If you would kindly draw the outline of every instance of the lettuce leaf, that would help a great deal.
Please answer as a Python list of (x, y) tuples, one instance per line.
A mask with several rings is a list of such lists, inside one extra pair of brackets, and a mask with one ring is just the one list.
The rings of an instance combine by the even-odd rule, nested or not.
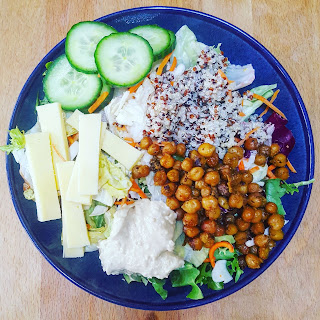
[(11, 129), (9, 132), (10, 140), (10, 144), (4, 146), (0, 146), (0, 150), (7, 152), (7, 154), (10, 154), (12, 151), (22, 149), (25, 147), (25, 140), (24, 131), (20, 131), (17, 126), (15, 129)]
[(213, 281), (212, 276), (212, 267), (210, 263), (203, 263), (199, 268), (200, 273), (196, 280), (196, 284), (203, 285), (207, 285), (208, 287), (209, 288), (213, 290), (220, 290), (224, 288), (224, 283), (222, 282), (217, 282)]
[(222, 235), (224, 236), (215, 237), (215, 242), (227, 241), (228, 242), (232, 244), (235, 243), (235, 240), (233, 236), (231, 235)]
[(251, 84), (255, 79), (255, 71), (252, 66), (251, 64), (245, 65), (244, 66), (229, 64), (227, 68), (226, 69), (225, 73), (228, 79), (235, 82), (233, 90), (237, 90), (241, 88), (245, 87)]

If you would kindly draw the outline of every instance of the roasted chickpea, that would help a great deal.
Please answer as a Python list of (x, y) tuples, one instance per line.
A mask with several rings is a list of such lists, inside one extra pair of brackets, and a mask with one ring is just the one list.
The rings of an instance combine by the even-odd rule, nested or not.
[(258, 147), (258, 142), (256, 138), (248, 138), (244, 143), (244, 148), (247, 150), (256, 150)]
[(222, 226), (218, 224), (217, 224), (215, 233), (214, 234), (215, 237), (223, 236), (225, 233), (225, 228)]
[(200, 190), (196, 189), (197, 188), (192, 187), (192, 198), (197, 198), (201, 196), (201, 194)]
[(216, 227), (217, 225), (215, 221), (209, 219), (204, 221), (203, 221), (201, 225), (201, 230), (210, 234), (214, 234), (215, 230), (216, 232)]
[(238, 245), (237, 248), (238, 249), (240, 253), (244, 255), (249, 254), (249, 247), (244, 244), (240, 244), (242, 245)]
[(250, 253), (246, 255), (245, 258), (247, 266), (252, 269), (259, 269), (261, 264), (263, 261), (262, 259), (255, 255), (251, 253)]
[(176, 210), (176, 209), (180, 208), (180, 202), (174, 197), (169, 197), (166, 199), (166, 203), (168, 207), (172, 210)]
[(258, 251), (259, 257), (264, 260), (266, 260), (268, 258), (270, 250), (269, 247), (260, 247)]
[(182, 209), (188, 213), (195, 213), (201, 209), (201, 204), (199, 200), (197, 199), (192, 199), (185, 201), (182, 206)]
[(249, 248), (249, 252), (255, 255), (259, 255), (258, 254), (259, 247), (256, 245), (254, 245)]
[(259, 247), (266, 247), (268, 245), (269, 241), (269, 236), (262, 234), (258, 235), (256, 235), (254, 239), (254, 243)]
[(271, 251), (276, 245), (276, 242), (274, 240), (270, 239), (268, 246), (268, 247)]
[(230, 181), (232, 186), (236, 186), (240, 184), (241, 182), (241, 174), (240, 174), (236, 172), (234, 172), (231, 176), (231, 177)]
[(180, 208), (175, 211), (177, 215), (177, 219), (178, 221), (182, 220), (185, 213), (186, 212), (182, 209)]
[(174, 194), (177, 188), (177, 185), (171, 182), (166, 184), (161, 187), (161, 193), (167, 197), (172, 197)]
[(285, 167), (280, 167), (276, 169), (274, 173), (275, 174), (277, 178), (284, 180), (287, 180), (289, 177), (289, 170)]
[(184, 226), (184, 229), (183, 227), (184, 232), (188, 237), (193, 238), (197, 236), (200, 232), (200, 229), (197, 227), (192, 227)]
[(265, 156), (260, 154), (257, 154), (255, 157), (255, 159), (254, 163), (259, 166), (263, 166), (265, 165), (267, 160)]
[(189, 157), (189, 158), (193, 160), (194, 161), (195, 161), (201, 157), (197, 150), (192, 150), (191, 152), (190, 150)]
[(277, 143), (273, 143), (272, 145), (271, 143), (270, 150), (270, 156), (273, 157), (280, 152), (280, 147)]
[(271, 213), (269, 214), (274, 214), (278, 212), (278, 209), (276, 204), (272, 202), (268, 202), (267, 204), (266, 202), (265, 208), (266, 212)]
[(240, 185), (236, 186), (236, 190), (238, 194), (239, 193), (243, 195), (247, 194), (248, 192), (248, 186), (245, 184), (238, 184)]
[(211, 157), (215, 151), (215, 146), (212, 145), (208, 143), (202, 143), (198, 148), (198, 153), (202, 156), (206, 157), (207, 158)]
[(189, 158), (185, 158), (182, 162), (181, 165), (181, 169), (188, 172), (193, 168), (193, 160)]
[(220, 180), (220, 176), (218, 171), (209, 171), (211, 172), (207, 172), (204, 177), (204, 182), (210, 185), (211, 186), (215, 186), (219, 184)]
[(242, 219), (246, 222), (251, 222), (254, 217), (255, 211), (254, 209), (248, 206), (246, 206), (243, 210), (242, 215)]
[(269, 157), (270, 155), (270, 147), (266, 145), (260, 145), (258, 148), (258, 154), (264, 155), (265, 157)]
[(203, 177), (204, 173), (204, 171), (202, 167), (194, 167), (189, 171), (188, 176), (188, 178), (194, 181), (198, 181), (199, 180)]
[(177, 148), (174, 142), (165, 142), (164, 146), (162, 150), (162, 151), (163, 154), (167, 154), (172, 155), (176, 153)]
[(263, 221), (267, 220), (270, 215), (270, 214), (263, 210), (262, 211), (262, 221)]
[(179, 170), (180, 172), (181, 168), (181, 161), (177, 160), (174, 162), (173, 169)]
[(171, 155), (167, 154), (164, 154), (160, 160), (160, 162), (161, 166), (167, 169), (172, 168), (174, 164), (175, 160), (174, 159)]
[(172, 182), (179, 182), (180, 178), (179, 175), (179, 171), (175, 169), (170, 170), (167, 174), (168, 181), (169, 179)]
[(218, 207), (218, 200), (212, 195), (208, 195), (210, 196), (204, 197), (202, 199), (202, 207), (206, 210), (211, 210), (217, 207)]
[(185, 144), (181, 143), (179, 143), (178, 145), (177, 143), (176, 150), (176, 154), (183, 157), (185, 156), (186, 148)]
[(245, 257), (246, 256), (242, 255), (238, 257), (238, 261), (240, 269), (244, 270), (247, 266), (245, 259)]
[(251, 193), (256, 193), (261, 191), (261, 190), (260, 186), (256, 183), (249, 183), (248, 188), (248, 192)]
[(199, 222), (198, 215), (199, 214), (193, 213), (185, 213), (183, 218), (182, 221), (185, 226), (192, 227), (197, 226), (198, 222)]
[(245, 172), (241, 172), (241, 178), (242, 182), (243, 182), (248, 185), (249, 184), (252, 182), (253, 178), (252, 174), (248, 171), (243, 171)]
[(226, 180), (228, 180), (229, 176), (230, 178), (232, 174), (231, 167), (228, 165), (224, 165), (226, 166), (223, 166), (219, 168), (219, 172), (221, 177), (221, 179)]
[(203, 197), (207, 197), (211, 195), (212, 191), (210, 187), (208, 186), (201, 189), (201, 196)]
[(225, 197), (219, 196), (218, 198), (218, 202), (221, 207), (227, 210), (230, 208), (228, 202), (228, 201)]
[(275, 155), (270, 162), (275, 166), (278, 167), (285, 167), (287, 162), (287, 157), (283, 154), (281, 153), (279, 153)]
[(140, 142), (140, 148), (146, 150), (151, 146), (153, 142), (152, 141), (150, 137), (144, 137)]
[(223, 160), (223, 164), (228, 165), (232, 168), (236, 168), (238, 166), (239, 158), (237, 155), (237, 154), (227, 152), (224, 157)]
[(269, 228), (269, 234), (271, 239), (275, 241), (278, 241), (283, 239), (284, 235), (282, 230), (275, 230), (271, 228)]
[(263, 196), (261, 194), (257, 193), (250, 193), (248, 196), (247, 203), (252, 207), (257, 208), (262, 206), (263, 202)]
[(282, 216), (278, 214), (271, 214), (273, 215), (269, 216), (268, 221), (267, 221), (269, 225), (272, 229), (276, 231), (281, 230), (284, 225), (284, 220), (283, 216)]
[(200, 235), (200, 238), (203, 243), (203, 246), (206, 248), (211, 248), (214, 244), (215, 243), (213, 238), (210, 234), (206, 232), (202, 232)]
[(201, 241), (200, 237), (194, 237), (196, 238), (192, 238), (188, 240), (188, 243), (192, 249), (197, 251), (201, 250), (203, 246), (203, 242)]
[(209, 186), (205, 183), (204, 179), (201, 179), (195, 182), (195, 188), (199, 189), (200, 190), (203, 188)]
[(175, 193), (176, 198), (180, 201), (186, 201), (190, 199), (192, 192), (191, 187), (187, 185), (179, 185)]
[(212, 153), (214, 154), (210, 157), (206, 159), (206, 164), (210, 167), (212, 168), (216, 166), (219, 162), (219, 157), (217, 153)]
[(229, 223), (234, 224), (235, 222), (235, 215), (231, 213), (229, 213), (225, 215), (225, 221), (227, 224), (231, 224)]
[(214, 208), (210, 210), (206, 210), (205, 213), (207, 217), (211, 220), (215, 220), (219, 218), (221, 214), (221, 209), (219, 207), (215, 207), (217, 208)]
[(231, 153), (236, 154), (238, 157), (238, 159), (242, 159), (244, 155), (244, 149), (242, 147), (238, 146), (234, 146), (230, 148), (229, 148), (228, 152)]
[(243, 205), (243, 196), (239, 194), (231, 194), (229, 198), (229, 200), (228, 202), (230, 207), (232, 208), (236, 208), (240, 209)]
[(136, 179), (148, 176), (150, 172), (150, 167), (146, 165), (137, 165), (132, 168), (132, 178), (135, 179)]
[(147, 152), (151, 155), (155, 155), (159, 154), (160, 150), (160, 148), (158, 144), (152, 144), (148, 147)]
[(251, 231), (256, 235), (263, 234), (265, 230), (264, 223), (262, 222), (256, 222), (258, 223), (253, 223), (251, 227)]
[(187, 174), (185, 173), (180, 180), (180, 184), (191, 186), (192, 186), (193, 182), (191, 179), (189, 179)]
[(240, 245), (243, 244), (247, 241), (247, 233), (242, 231), (238, 231), (235, 235), (234, 238), (236, 242), (236, 244)]
[(235, 235), (238, 231), (238, 229), (236, 225), (234, 224), (228, 224), (226, 230), (226, 234), (229, 235)]
[(251, 223), (259, 223), (262, 219), (262, 210), (260, 209), (255, 209), (254, 213), (254, 217), (252, 218)]
[(250, 223), (243, 220), (244, 219), (239, 218), (237, 219), (236, 220), (236, 224), (239, 231), (245, 231), (249, 229), (250, 225)]
[(154, 176), (154, 184), (158, 186), (161, 186), (165, 184), (167, 180), (167, 176), (165, 171), (163, 170), (159, 170), (161, 171), (157, 171)]

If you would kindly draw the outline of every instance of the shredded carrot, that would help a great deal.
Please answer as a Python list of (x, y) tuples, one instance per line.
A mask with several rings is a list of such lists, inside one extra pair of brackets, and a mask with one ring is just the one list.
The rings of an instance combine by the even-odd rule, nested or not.
[(145, 79), (141, 80), (140, 82), (133, 86), (129, 88), (129, 92), (132, 93), (134, 93), (142, 84), (144, 80)]
[(206, 263), (211, 261), (209, 260), (211, 259), (207, 258), (202, 262)]
[(148, 198), (146, 194), (144, 193), (136, 182), (133, 178), (130, 178), (130, 180), (132, 183), (132, 185), (130, 189), (129, 190), (129, 191), (133, 191), (138, 193), (138, 195), (142, 198)]
[(276, 168), (274, 165), (270, 165), (268, 168), (268, 170), (272, 171), (273, 170)]
[(259, 170), (259, 166), (256, 166), (252, 168), (248, 171), (251, 173), (251, 174)]
[(62, 161), (66, 161), (59, 151), (58, 151), (56, 147), (52, 142), (51, 144), (53, 149)]
[(169, 70), (171, 72), (175, 70), (177, 64), (177, 60), (175, 56), (173, 59), (173, 60), (172, 64)]
[(116, 126), (117, 130), (120, 131), (127, 131), (126, 127), (124, 124), (123, 126), (119, 127), (121, 126)]
[(287, 119), (282, 111), (280, 110), (276, 107), (270, 102), (262, 96), (259, 95), (254, 93), (253, 96), (255, 98), (261, 101), (271, 108), (273, 111), (277, 113), (285, 119)]
[(67, 137), (69, 143), (69, 147), (70, 146), (76, 141), (79, 139), (79, 133), (77, 133), (73, 135)]
[(135, 146), (140, 145), (136, 143), (132, 138), (126, 137), (124, 139), (127, 143), (133, 147), (137, 147)]
[(268, 168), (267, 172), (267, 176), (271, 179), (276, 179), (276, 176), (273, 174), (272, 169), (273, 171), (276, 167), (274, 165), (270, 165)]
[(241, 116), (241, 117), (245, 116), (245, 113), (241, 112), (239, 112), (239, 116)]
[(135, 202), (133, 200), (129, 200), (126, 198), (124, 198), (120, 201), (118, 201), (114, 202), (114, 204), (123, 206), (124, 204), (128, 204), (126, 205), (131, 204)]
[(239, 170), (245, 170), (245, 168), (243, 160), (240, 160), (239, 165), (238, 166)]
[[(271, 105), (275, 100), (277, 96), (280, 91), (279, 89), (277, 90), (276, 90), (270, 100)], [(269, 108), (269, 107), (268, 105), (265, 109), (258, 117), (259, 118), (263, 116), (268, 112)]]
[(86, 224), (88, 230), (92, 227), (88, 224)]
[(288, 158), (287, 163), (287, 165), (291, 172), (296, 173), (297, 173), (297, 172), (289, 160)]
[(218, 69), (218, 72), (221, 77), (228, 82), (228, 84), (235, 82), (230, 80), (229, 80), (225, 74), (221, 69)]
[(174, 81), (170, 81), (171, 86), (175, 85), (174, 84)]
[(261, 127), (257, 127), (248, 132), (245, 136), (245, 138), (238, 142), (237, 146), (241, 146), (250, 136), (250, 135), (259, 129)]
[(231, 243), (230, 243), (226, 241), (216, 242), (210, 249), (209, 252), (209, 260), (213, 268), (214, 268), (215, 264), (215, 260), (214, 253), (217, 249), (221, 247), (225, 247), (229, 249), (231, 251), (229, 252), (234, 252), (234, 248)]
[(157, 75), (161, 75), (163, 71), (163, 69), (168, 62), (172, 54), (172, 52), (166, 56), (161, 63), (158, 68), (156, 73)]
[(88, 110), (89, 113), (93, 113), (94, 111), (98, 109), (98, 108), (107, 97), (109, 94), (110, 93), (106, 91), (102, 93), (98, 98), (92, 105)]

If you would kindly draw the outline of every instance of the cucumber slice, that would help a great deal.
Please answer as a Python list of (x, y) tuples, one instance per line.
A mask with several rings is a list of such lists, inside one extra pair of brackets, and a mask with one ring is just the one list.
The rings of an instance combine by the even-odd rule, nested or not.
[(98, 112), (108, 105), (108, 103), (112, 100), (114, 92), (114, 89), (108, 84), (106, 82), (103, 78), (101, 78), (102, 82), (103, 85), (101, 90), (101, 94), (106, 91), (109, 92), (109, 93), (107, 97), (101, 104), (95, 112)]
[(145, 25), (141, 26), (138, 26), (128, 31), (135, 34), (136, 34), (146, 39), (150, 44), (153, 50), (154, 57), (154, 61), (164, 57), (167, 54), (165, 54), (171, 43), (171, 38), (169, 33), (167, 30), (156, 25)]
[(143, 38), (137, 35), (127, 32), (120, 32), (118, 33), (112, 34), (102, 39), (98, 44), (95, 53), (95, 60), (100, 75), (110, 84), (120, 87), (128, 87), (134, 85), (146, 77), (151, 69), (153, 61), (153, 52), (149, 43)]
[(81, 72), (88, 73), (98, 73), (96, 66), (94, 58), (94, 53), (97, 45), (100, 40), (104, 37), (117, 32), (114, 28), (106, 24), (99, 22), (84, 21), (76, 24), (71, 28), (67, 34), (65, 48), (66, 55), (70, 64), (77, 70)]
[(43, 87), (45, 95), (50, 102), (59, 102), (64, 110), (72, 111), (78, 109), (82, 111), (93, 104), (100, 94), (102, 87), (102, 82), (96, 74), (87, 74), (79, 72), (72, 67), (64, 54), (63, 54), (54, 61), (50, 66), (43, 80)]

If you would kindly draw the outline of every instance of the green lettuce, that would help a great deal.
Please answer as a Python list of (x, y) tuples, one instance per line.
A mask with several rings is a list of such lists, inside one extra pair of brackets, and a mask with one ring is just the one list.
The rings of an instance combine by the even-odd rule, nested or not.
[(11, 129), (9, 132), (10, 140), (9, 138), (10, 142), (9, 144), (4, 146), (0, 146), (0, 150), (7, 152), (7, 154), (10, 154), (12, 151), (22, 149), (25, 147), (25, 140), (24, 131), (20, 131), (17, 126), (15, 129)]
[(215, 237), (215, 242), (227, 241), (228, 242), (232, 244), (235, 243), (235, 240), (233, 236), (231, 235), (222, 235), (224, 236)]
[(105, 222), (104, 214), (103, 214), (96, 216), (90, 216), (90, 215), (93, 211), (97, 205), (103, 206), (107, 206), (106, 205), (98, 201), (94, 200), (93, 199), (91, 205), (88, 210), (84, 210), (85, 217), (87, 224), (89, 224), (91, 228), (95, 228), (93, 229), (104, 227), (106, 223)]

